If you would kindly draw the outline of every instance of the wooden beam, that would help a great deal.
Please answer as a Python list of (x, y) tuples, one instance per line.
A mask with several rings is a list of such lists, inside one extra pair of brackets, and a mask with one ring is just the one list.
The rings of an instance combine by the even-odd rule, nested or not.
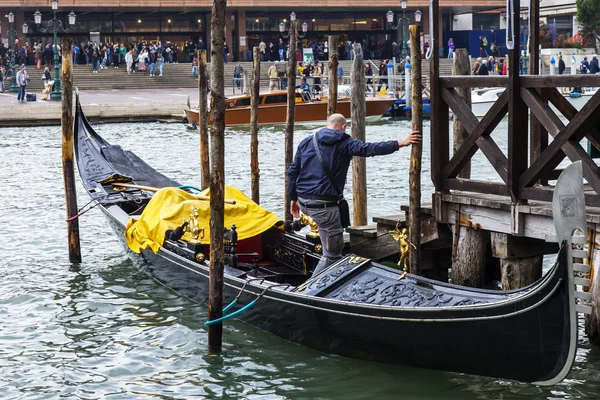
[[(456, 177), (467, 161), (471, 159), (478, 149), (478, 142), (483, 135), (489, 135), (503, 118), (506, 114), (508, 109), (508, 92), (504, 91), (498, 99), (488, 111), (484, 117), (475, 128), (463, 142), (462, 146), (455, 153), (451, 160), (444, 166), (442, 174), (443, 178), (452, 178)], [(503, 168), (506, 169), (507, 160)]]
[(508, 76), (492, 75), (484, 76), (474, 75), (472, 76), (445, 76), (440, 78), (441, 86), (447, 88), (454, 88), (463, 87), (474, 88), (497, 87), (508, 87)]
[[(470, 60), (467, 49), (461, 48), (454, 51), (453, 68), (452, 70), (453, 76), (466, 76), (471, 75), (471, 69)], [(457, 115), (453, 115), (453, 150), (455, 154), (458, 151), (463, 143), (468, 138), (469, 133), (462, 125)], [(463, 99), (466, 105), (470, 108), (472, 104), (471, 99), (471, 88), (457, 88), (456, 91)], [(471, 156), (467, 162), (465, 162), (458, 174), (460, 178), (470, 178), (471, 172), (471, 164), (470, 160)]]
[(600, 75), (587, 74), (583, 75), (556, 75), (534, 76), (522, 76), (522, 86), (530, 88), (565, 87), (596, 87), (600, 86)]
[[(508, 64), (509, 83), (507, 91), (509, 95), (508, 104), (508, 188), (513, 202), (519, 202), (520, 198), (519, 191), (519, 179), (527, 168), (528, 136), (528, 111), (523, 101), (520, 96), (521, 81), (519, 60), (520, 46), (520, 32), (518, 22), (514, 36), (513, 48), (509, 50), (509, 66)], [(512, 0), (513, 6), (512, 15), (507, 15), (508, 20), (520, 21), (520, 8), (521, 0)]]
[(441, 93), (442, 97), (447, 104), (461, 123), (462, 125), (469, 133), (473, 131), (475, 127), (479, 124), (479, 120), (473, 113), (470, 107), (466, 104), (464, 100), (456, 90), (455, 88), (442, 88)]
[[(442, 171), (449, 159), (449, 113), (448, 106), (442, 98), (440, 87), (441, 83), (439, 67), (439, 53), (433, 50), (430, 62), (430, 90), (431, 112), (430, 116), (431, 124), (431, 138), (430, 142), (431, 148), (430, 152), (431, 156), (431, 175), (436, 190), (439, 191), (443, 190), (443, 184)], [(437, 24), (433, 24), (433, 36), (430, 43), (441, 43), (441, 27)], [(433, 16), (433, 21), (437, 21), (439, 15), (439, 0), (432, 0), (431, 4)]]
[(538, 239), (519, 237), (504, 233), (492, 232), (491, 235), (491, 240), (492, 256), (498, 258), (517, 258), (530, 257), (548, 254), (556, 254), (559, 249), (557, 243), (550, 243)]
[[(551, 202), (554, 194), (554, 189), (550, 187), (545, 187), (538, 186), (534, 187), (526, 187), (522, 189), (523, 198), (540, 201)], [(600, 194), (587, 192), (584, 194), (585, 198), (585, 202), (586, 206), (591, 207), (600, 207)]]
[[(561, 114), (570, 121), (576, 116), (579, 111), (556, 89), (543, 89), (543, 93), (548, 99), (556, 108)], [(585, 135), (588, 140), (595, 146), (600, 150), (600, 129), (595, 128)]]
[(339, 63), (338, 58), (339, 57), (337, 45), (338, 41), (338, 35), (329, 35), (328, 40), (329, 62), (329, 76), (330, 78), (328, 88), (329, 88), (328, 97), (328, 117), (333, 114), (337, 112), (338, 83), (338, 67)]
[(532, 185), (543, 173), (556, 167), (561, 161), (560, 152), (568, 141), (575, 142), (579, 142), (586, 132), (589, 132), (597, 124), (600, 119), (600, 113), (597, 112), (600, 105), (600, 91), (597, 91), (565, 128), (560, 131), (549, 146), (531, 166), (522, 175), (519, 180), (520, 187), (524, 187)]
[(464, 191), (468, 191), (486, 194), (501, 195), (508, 196), (509, 192), (507, 186), (501, 183), (474, 180), (470, 179), (468, 180), (455, 178), (457, 179), (448, 179), (444, 180), (444, 189)]
[(535, 0), (529, 0), (530, 2), (529, 33), (530, 31), (529, 42), (530, 46), (529, 53), (529, 73), (532, 77), (540, 74), (539, 67), (540, 54), (539, 53), (539, 36), (540, 30), (539, 26), (540, 16), (540, 2)]

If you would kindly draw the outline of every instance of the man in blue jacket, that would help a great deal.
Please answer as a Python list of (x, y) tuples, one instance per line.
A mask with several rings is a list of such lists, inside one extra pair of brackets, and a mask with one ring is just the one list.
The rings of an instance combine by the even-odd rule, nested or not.
[(340, 114), (332, 114), (327, 121), (326, 127), (320, 130), (315, 134), (324, 163), (336, 185), (337, 189), (332, 185), (317, 156), (313, 144), (313, 137), (308, 137), (301, 141), (296, 152), (294, 160), (288, 171), (288, 193), (291, 200), (290, 206), (292, 215), (298, 219), (300, 211), (312, 218), (319, 228), (319, 234), (323, 248), (323, 256), (314, 271), (313, 276), (319, 273), (340, 258), (343, 248), (343, 228), (341, 223), (339, 209), (337, 203), (344, 196), (337, 193), (343, 193), (348, 169), (353, 156), (367, 157), (390, 154), (404, 147), (421, 142), (421, 135), (419, 131), (414, 131), (404, 139), (372, 143), (368, 143), (354, 139), (345, 132), (347, 126), (345, 117)]

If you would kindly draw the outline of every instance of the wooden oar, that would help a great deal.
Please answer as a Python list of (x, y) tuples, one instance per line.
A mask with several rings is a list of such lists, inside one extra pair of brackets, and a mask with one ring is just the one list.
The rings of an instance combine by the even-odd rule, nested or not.
[[(160, 190), (161, 188), (152, 187), (148, 186), (138, 185), (126, 183), (115, 182), (110, 184), (114, 185), (112, 186), (121, 187), (134, 188), (147, 191), (156, 192)], [(198, 195), (194, 195), (200, 200), (210, 200), (209, 196)], [(236, 204), (236, 200), (229, 200), (225, 199), (224, 202), (227, 204)]]

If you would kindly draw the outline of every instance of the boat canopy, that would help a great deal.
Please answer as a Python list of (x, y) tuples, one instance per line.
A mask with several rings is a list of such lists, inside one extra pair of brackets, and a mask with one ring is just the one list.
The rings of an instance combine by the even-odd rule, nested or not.
[[(138, 253), (145, 249), (150, 248), (156, 253), (164, 243), (166, 230), (174, 230), (190, 217), (193, 208), (197, 209), (197, 220), (199, 228), (204, 229), (204, 234), (197, 239), (203, 244), (210, 244), (210, 202), (206, 200), (199, 200), (197, 196), (179, 188), (169, 187), (162, 189), (155, 194), (137, 220), (133, 218), (129, 219), (125, 233), (126, 242), (131, 250)], [(225, 186), (225, 199), (234, 200), (236, 204), (225, 204), (225, 226), (230, 227), (235, 224), (239, 241), (255, 236), (282, 222), (276, 214), (261, 207), (236, 188), (229, 186)], [(190, 233), (186, 232), (181, 240), (189, 241), (193, 238)], [(199, 194), (207, 197), (211, 192), (207, 189)]]

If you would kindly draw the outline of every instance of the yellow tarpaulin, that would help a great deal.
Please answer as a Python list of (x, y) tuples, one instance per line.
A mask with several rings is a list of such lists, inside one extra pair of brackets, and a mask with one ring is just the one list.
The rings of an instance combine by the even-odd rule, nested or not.
[[(164, 241), (166, 231), (181, 226), (182, 222), (189, 218), (193, 206), (198, 210), (198, 225), (206, 231), (201, 243), (206, 244), (210, 243), (210, 202), (205, 200), (199, 200), (192, 194), (177, 188), (170, 187), (162, 189), (155, 194), (146, 207), (138, 220), (130, 219), (125, 230), (126, 242), (131, 250), (139, 254), (143, 249), (151, 248), (156, 254)], [(235, 223), (239, 240), (241, 240), (255, 236), (265, 231), (280, 222), (280, 218), (272, 212), (266, 210), (255, 203), (243, 193), (237, 189), (230, 186), (225, 186), (225, 198), (229, 200), (235, 200), (237, 204), (225, 204), (225, 214), (224, 225), (229, 228)], [(191, 239), (190, 233), (186, 232), (181, 240), (187, 241)], [(208, 188), (200, 194), (209, 196)]]

